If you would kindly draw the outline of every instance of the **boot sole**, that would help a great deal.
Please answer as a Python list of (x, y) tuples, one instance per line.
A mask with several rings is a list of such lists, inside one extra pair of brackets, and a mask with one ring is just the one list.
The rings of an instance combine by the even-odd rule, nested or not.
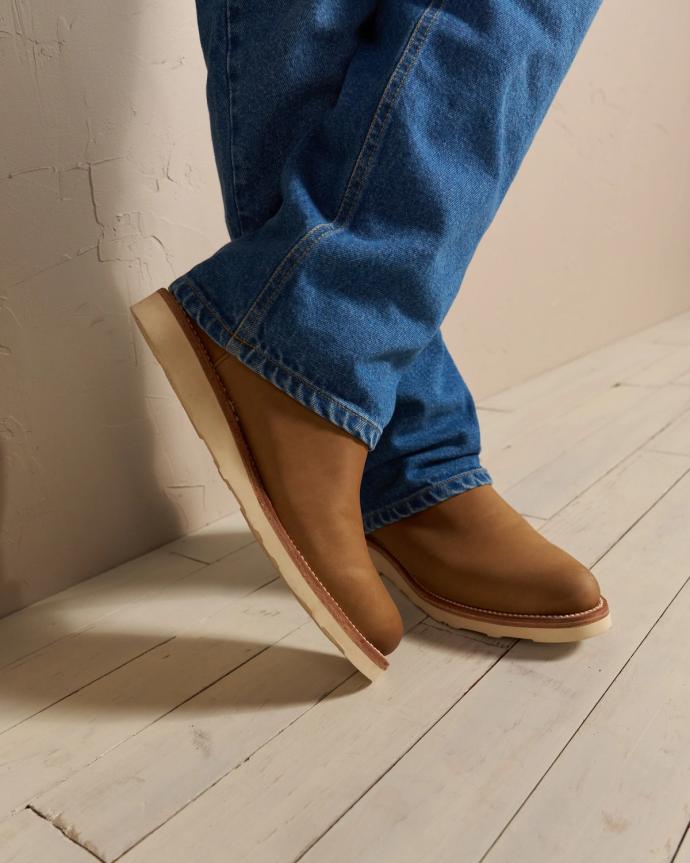
[(297, 599), (324, 633), (357, 670), (373, 681), (388, 667), (388, 660), (355, 626), (311, 569), (279, 520), (261, 480), (225, 384), (219, 376), (192, 322), (168, 290), (161, 289), (131, 307), (135, 321), (188, 415), (200, 439), (205, 443), (222, 477), (237, 499), (243, 514), (257, 541), (263, 548)]
[(592, 609), (580, 613), (547, 615), (529, 614), (511, 614), (467, 606), (439, 596), (427, 590), (412, 577), (393, 556), (372, 541), (368, 540), (370, 555), (379, 573), (387, 578), (412, 602), (433, 619), (454, 628), (460, 628), (479, 632), (489, 636), (527, 639), (537, 642), (555, 643), (574, 642), (601, 634), (610, 628), (611, 620), (607, 600), (602, 596), (599, 604)]

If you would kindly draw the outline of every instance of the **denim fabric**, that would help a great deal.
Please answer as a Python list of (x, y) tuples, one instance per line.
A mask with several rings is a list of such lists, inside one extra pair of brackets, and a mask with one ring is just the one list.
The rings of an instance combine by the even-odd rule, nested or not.
[(597, 0), (338, 0), (197, 0), (199, 30), (208, 72), (207, 93), (213, 140), (231, 242), (169, 286), (184, 308), (216, 342), (298, 401), (363, 441), (370, 449), (362, 485), (364, 527), (369, 532), (492, 479), (479, 460), (480, 434), (473, 399), (444, 344), (439, 330), (477, 245), (496, 212), (599, 5)]

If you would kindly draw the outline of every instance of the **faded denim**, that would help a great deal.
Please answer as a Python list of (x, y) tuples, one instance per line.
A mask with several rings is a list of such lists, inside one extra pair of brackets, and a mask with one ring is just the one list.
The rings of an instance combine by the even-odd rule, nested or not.
[(212, 136), (231, 241), (169, 286), (184, 308), (217, 343), (301, 403), (363, 441), (370, 448), (362, 486), (362, 512), (367, 532), (492, 480), (480, 461), (480, 434), (474, 402), (438, 331), (476, 248), (506, 192), (596, 12), (600, 0), (276, 0), (197, 0), (199, 31), (208, 73), (207, 90)]

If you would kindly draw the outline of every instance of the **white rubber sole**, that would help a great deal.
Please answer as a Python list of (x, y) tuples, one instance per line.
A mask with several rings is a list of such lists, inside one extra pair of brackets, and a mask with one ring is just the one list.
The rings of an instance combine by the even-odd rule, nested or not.
[[(454, 628), (476, 631), (492, 637), (505, 637), (527, 639), (537, 642), (554, 643), (576, 642), (601, 634), (611, 627), (611, 614), (590, 622), (579, 624), (570, 624), (566, 616), (561, 616), (560, 625), (542, 626), (524, 624), (504, 623), (488, 619), (490, 612), (486, 612), (487, 618), (465, 615), (462, 611), (443, 607), (441, 603), (431, 602), (416, 590), (406, 575), (388, 556), (383, 554), (370, 543), (369, 548), (372, 561), (381, 575), (387, 578), (413, 603), (433, 619)], [(500, 613), (494, 616), (500, 618)]]
[[(161, 366), (191, 420), (198, 435), (208, 448), (221, 475), (237, 499), (248, 525), (295, 596), (325, 634), (357, 670), (373, 681), (388, 667), (388, 661), (354, 626), (310, 569), (280, 524), (269, 502), (261, 500), (260, 480), (248, 463), (246, 442), (237, 439), (239, 433), (231, 402), (219, 394), (219, 379), (214, 381), (215, 371), (211, 362), (205, 363), (199, 349), (205, 354), (200, 342), (185, 325), (185, 312), (170, 305), (178, 301), (162, 289), (132, 306), (131, 311), (144, 337)], [(244, 458), (240, 449), (245, 444)]]

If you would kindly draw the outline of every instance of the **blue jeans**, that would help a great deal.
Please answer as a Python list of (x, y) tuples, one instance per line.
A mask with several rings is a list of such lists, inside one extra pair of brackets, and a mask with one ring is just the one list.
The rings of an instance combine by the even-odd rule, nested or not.
[(599, 5), (599, 0), (220, 0), (197, 0), (199, 30), (208, 72), (207, 93), (213, 141), (231, 242), (172, 283), (169, 290), (214, 341), (296, 400), (365, 443), (369, 450), (360, 494), (365, 530), (371, 531), (492, 480), (480, 461), (480, 434), (474, 402), (438, 331), (477, 245), (491, 221)]

